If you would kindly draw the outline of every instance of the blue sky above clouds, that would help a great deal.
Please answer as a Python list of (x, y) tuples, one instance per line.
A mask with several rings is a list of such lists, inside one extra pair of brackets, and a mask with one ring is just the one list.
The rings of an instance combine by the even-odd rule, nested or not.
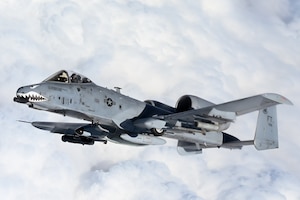
[[(299, 116), (300, 54), (300, 2), (293, 0), (260, 1), (256, 0), (192, 1), (161, 0), (127, 1), (123, 0), (99, 1), (64, 0), (54, 1), (26, 0), (18, 1), (0, 1), (0, 89), (2, 97), (0, 101), (0, 123), (2, 127), (0, 145), (0, 199), (194, 199), (300, 199), (300, 165), (298, 133)], [(29, 125), (15, 122), (19, 119), (28, 120), (46, 120), (50, 121), (73, 120), (56, 115), (29, 109), (23, 105), (12, 102), (16, 89), (20, 86), (41, 81), (59, 69), (70, 69), (82, 73), (98, 84), (109, 87), (120, 86), (124, 94), (143, 100), (153, 98), (174, 106), (180, 95), (193, 94), (217, 103), (267, 92), (273, 92), (281, 94), (293, 101), (294, 106), (278, 106), (278, 113), (280, 144), (280, 149), (258, 152), (252, 147), (246, 147), (241, 151), (233, 151), (221, 149), (207, 149), (202, 155), (183, 157), (177, 154), (174, 141), (170, 140), (166, 146), (139, 148), (111, 144), (103, 145), (85, 146), (61, 143), (59, 135), (54, 135), (35, 129)], [(256, 114), (239, 117), (228, 131), (243, 139), (251, 139), (255, 132)]]

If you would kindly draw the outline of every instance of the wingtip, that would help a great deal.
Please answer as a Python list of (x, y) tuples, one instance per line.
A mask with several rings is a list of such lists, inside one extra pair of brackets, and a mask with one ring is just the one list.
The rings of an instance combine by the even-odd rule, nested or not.
[(290, 105), (294, 105), (289, 99), (285, 99), (288, 101), (284, 104)]
[(271, 100), (280, 103), (278, 104), (294, 105), (290, 100), (283, 96), (278, 94), (272, 93), (267, 93), (262, 95), (264, 96), (264, 97)]

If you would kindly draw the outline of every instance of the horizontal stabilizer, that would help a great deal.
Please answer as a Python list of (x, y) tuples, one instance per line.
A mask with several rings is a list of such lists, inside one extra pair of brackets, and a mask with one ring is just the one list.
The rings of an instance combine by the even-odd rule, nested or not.
[(254, 144), (254, 141), (253, 140), (250, 140), (246, 141), (234, 141), (226, 143), (224, 143), (221, 147), (229, 149), (242, 149), (243, 146), (252, 145)]

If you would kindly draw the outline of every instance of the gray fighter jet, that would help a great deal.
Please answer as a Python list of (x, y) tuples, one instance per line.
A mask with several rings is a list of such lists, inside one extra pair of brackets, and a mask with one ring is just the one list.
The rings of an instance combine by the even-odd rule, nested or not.
[[(18, 89), (13, 101), (26, 104), (31, 108), (52, 112), (88, 121), (84, 123), (46, 122), (37, 121), (29, 123), (38, 128), (62, 135), (62, 141), (87, 145), (93, 145), (96, 140), (104, 143), (111, 142), (136, 146), (145, 145), (163, 145), (167, 141), (163, 138), (170, 138), (178, 140), (177, 151), (182, 155), (201, 153), (203, 148), (219, 148), (240, 149), (245, 145), (254, 145), (257, 150), (261, 150), (278, 148), (278, 137), (276, 105), (281, 104), (293, 104), (286, 98), (277, 94), (267, 93), (220, 104), (216, 104), (192, 95), (185, 95), (179, 98), (175, 107), (170, 106), (155, 100), (140, 101), (124, 95), (120, 93), (120, 87), (113, 90), (98, 86), (86, 77), (77, 73), (61, 70), (40, 83), (22, 87)], [(254, 140), (241, 141), (237, 138), (224, 132), (237, 117), (258, 110), (258, 118)]]

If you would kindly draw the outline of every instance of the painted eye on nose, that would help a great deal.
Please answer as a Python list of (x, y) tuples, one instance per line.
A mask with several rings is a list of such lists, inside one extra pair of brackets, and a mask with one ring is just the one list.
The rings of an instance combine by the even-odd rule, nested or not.
[(34, 85), (30, 87), (30, 89), (34, 89), (38, 87), (40, 85)]

